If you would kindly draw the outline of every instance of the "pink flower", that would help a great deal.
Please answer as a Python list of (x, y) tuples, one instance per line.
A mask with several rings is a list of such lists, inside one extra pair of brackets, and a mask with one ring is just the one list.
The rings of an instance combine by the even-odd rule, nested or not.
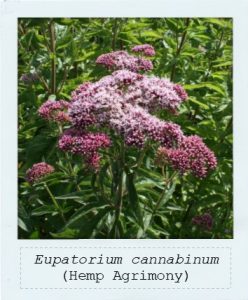
[[(93, 124), (97, 129), (102, 127), (114, 130), (117, 135), (120, 135), (128, 146), (134, 146), (140, 148), (148, 141), (159, 143), (162, 147), (161, 150), (167, 162), (182, 173), (191, 172), (196, 176), (201, 177), (205, 177), (208, 171), (215, 168), (217, 163), (214, 153), (203, 143), (202, 139), (196, 136), (189, 137), (185, 137), (179, 125), (174, 123), (161, 120), (152, 114), (163, 109), (173, 113), (177, 112), (180, 106), (188, 97), (186, 92), (180, 84), (175, 84), (167, 79), (162, 79), (157, 77), (138, 74), (138, 71), (151, 69), (142, 66), (151, 62), (142, 58), (130, 55), (125, 51), (117, 51), (101, 55), (96, 62), (116, 71), (111, 74), (102, 78), (98, 81), (93, 83), (85, 83), (75, 90), (72, 95), (72, 103), (69, 109), (69, 114), (72, 124), (81, 132)], [(71, 142), (72, 137), (65, 134), (60, 141), (60, 147), (63, 148), (73, 144), (73, 147), (69, 146), (69, 151), (76, 153), (87, 153), (89, 151), (85, 150), (85, 142), (82, 142), (80, 136), (76, 137), (76, 141)], [(132, 50), (135, 52), (141, 52), (151, 55), (154, 50), (152, 46), (146, 44), (135, 46)], [(93, 155), (91, 159), (97, 161), (98, 157)], [(98, 151), (90, 151), (92, 154)], [(87, 139), (85, 135), (83, 139)]]
[(120, 70), (120, 69), (124, 69), (129, 70), (135, 72), (144, 71), (148, 71), (152, 69), (153, 69), (153, 67), (152, 62), (143, 58), (136, 57), (129, 54), (125, 51), (117, 51), (108, 53), (100, 55), (95, 62), (104, 66), (109, 69)]
[(69, 114), (73, 125), (83, 129), (91, 125), (110, 127), (118, 133), (123, 135), (127, 145), (135, 145), (138, 147), (142, 147), (144, 143), (148, 138), (170, 148), (182, 140), (182, 132), (179, 126), (170, 122), (165, 122), (152, 115), (151, 112), (161, 109), (167, 109), (174, 112), (184, 100), (183, 88), (180, 89), (180, 96), (177, 90), (179, 90), (178, 86), (165, 79), (160, 79), (156, 77), (149, 77), (126, 70), (119, 70), (94, 83), (88, 83), (79, 87), (73, 95), (73, 102), (69, 110)]
[(94, 114), (94, 104), (89, 101), (85, 99), (85, 101), (75, 101), (72, 105), (69, 111), (69, 114), (72, 124), (77, 126), (78, 127), (84, 128), (88, 126), (96, 123), (96, 118)]
[(199, 226), (200, 227), (206, 230), (210, 231), (212, 229), (214, 221), (212, 215), (208, 213), (204, 213), (204, 214), (196, 216), (192, 218), (192, 223)]
[(86, 82), (80, 85), (73, 91), (71, 95), (72, 97), (71, 101), (73, 102), (73, 101), (77, 100), (77, 96), (81, 93), (84, 92), (88, 92), (86, 91), (90, 88), (91, 84), (90, 82)]
[(100, 148), (106, 148), (110, 146), (110, 139), (106, 134), (102, 133), (87, 133), (77, 129), (72, 128), (65, 131), (59, 140), (59, 147), (61, 150), (70, 152), (74, 154), (79, 154), (83, 156), (87, 164), (89, 164), (93, 167), (99, 165), (100, 159), (98, 152)]
[(153, 47), (154, 46), (152, 46), (148, 44), (144, 44), (142, 45), (138, 45), (134, 46), (131, 50), (134, 52), (140, 52), (147, 56), (153, 56), (155, 55), (155, 51)]
[(26, 174), (26, 178), (29, 183), (32, 184), (39, 181), (40, 180), (47, 175), (53, 172), (54, 172), (54, 167), (44, 162), (34, 164), (30, 169), (27, 170)]
[(141, 81), (144, 77), (143, 75), (127, 70), (120, 70), (113, 72), (111, 76), (108, 76), (112, 78), (112, 81), (109, 82), (113, 84), (111, 85), (116, 85), (116, 87), (120, 88), (133, 84), (138, 81)]
[(69, 121), (69, 117), (67, 111), (70, 105), (69, 102), (67, 102), (63, 100), (55, 101), (51, 100), (47, 100), (46, 102), (42, 104), (38, 111), (39, 115), (43, 118), (49, 120), (60, 122), (67, 122)]
[(150, 77), (146, 76), (143, 76), (143, 79), (135, 82), (134, 84), (129, 86), (126, 93), (126, 97), (130, 102), (132, 101), (147, 109), (151, 112), (156, 111), (161, 109), (165, 109), (173, 112), (177, 111), (181, 103), (185, 101), (187, 97), (186, 93), (182, 87), (169, 81), (168, 79), (161, 79), (154, 76)]
[(108, 136), (106, 134), (102, 133), (88, 133), (72, 128), (67, 130), (66, 130), (60, 138), (59, 141), (59, 149), (71, 152), (75, 154), (82, 154), (87, 155), (88, 152), (95, 152), (100, 148), (105, 148), (110, 146), (110, 140)]
[(177, 94), (182, 100), (183, 101), (187, 99), (188, 98), (188, 94), (187, 93), (183, 88), (181, 85), (177, 84), (176, 83), (173, 87), (174, 90)]
[(180, 126), (171, 122), (167, 122), (163, 121), (152, 115), (142, 108), (138, 106), (134, 106), (128, 105), (126, 109), (119, 122), (115, 122), (115, 128), (119, 133), (124, 135), (124, 138), (127, 145), (133, 145), (139, 147), (143, 147), (144, 143), (148, 139), (152, 141), (158, 142), (162, 145), (168, 147), (172, 147), (178, 145), (181, 141), (183, 137), (183, 134), (180, 128)]
[(201, 178), (206, 177), (207, 173), (211, 170), (215, 169), (217, 165), (217, 160), (213, 152), (207, 147), (199, 136), (191, 136), (187, 137), (184, 137), (178, 148), (174, 149), (168, 148), (163, 147), (159, 148), (158, 154), (160, 157), (164, 157), (164, 163), (169, 162), (173, 167), (173, 168), (177, 170), (181, 173), (192, 172), (196, 176)]
[(86, 162), (87, 166), (88, 166), (95, 171), (98, 171), (100, 167), (100, 163), (101, 157), (98, 153), (94, 152), (93, 153), (87, 156), (86, 158)]

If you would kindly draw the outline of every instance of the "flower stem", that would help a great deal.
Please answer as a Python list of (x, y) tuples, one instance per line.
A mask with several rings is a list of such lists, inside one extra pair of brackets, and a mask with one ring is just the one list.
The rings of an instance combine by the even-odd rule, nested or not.
[(165, 187), (159, 199), (156, 204), (152, 214), (154, 216), (157, 211), (157, 210), (160, 206), (161, 203), (168, 188), (168, 187), (177, 174), (177, 172), (174, 172), (170, 178), (168, 179), (165, 178)]
[(182, 220), (181, 229), (180, 227), (178, 238), (183, 238), (183, 229), (185, 226), (188, 220), (188, 218), (190, 215), (192, 209), (195, 203), (195, 200), (191, 200), (189, 203), (184, 215)]
[(60, 215), (64, 222), (66, 222), (66, 220), (63, 213), (62, 209), (57, 201), (49, 188), (45, 182), (44, 185), (44, 186), (50, 197), (54, 205), (58, 211)]
[[(77, 191), (81, 191), (81, 189), (77, 182), (77, 175), (75, 173), (71, 164), (69, 155), (66, 151), (65, 153), (65, 156), (68, 167), (70, 174), (74, 179), (74, 180), (76, 187)], [(63, 129), (61, 125), (61, 124), (58, 123), (58, 127), (59, 133), (61, 136), (63, 132)]]
[(118, 227), (119, 220), (121, 213), (123, 201), (122, 197), (123, 195), (123, 177), (125, 162), (125, 153), (124, 142), (122, 141), (120, 148), (120, 155), (118, 165), (119, 163), (118, 186), (116, 193), (115, 212), (115, 219), (113, 227), (111, 231), (113, 231), (115, 239), (120, 237)]

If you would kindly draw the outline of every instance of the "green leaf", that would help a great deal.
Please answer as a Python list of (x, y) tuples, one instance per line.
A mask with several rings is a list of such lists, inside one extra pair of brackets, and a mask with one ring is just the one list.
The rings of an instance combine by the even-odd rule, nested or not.
[(90, 195), (94, 194), (92, 193), (92, 189), (88, 189), (86, 190), (81, 191), (73, 192), (65, 195), (59, 196), (54, 197), (59, 200), (83, 200), (85, 196), (88, 197), (90, 193)]
[(39, 207), (33, 210), (32, 209), (31, 215), (34, 216), (40, 216), (48, 214), (55, 214), (59, 213), (57, 212), (55, 207), (50, 205), (45, 205), (40, 207)]
[(184, 85), (184, 88), (189, 91), (197, 89), (201, 89), (204, 88), (212, 90), (217, 92), (223, 96), (226, 96), (226, 93), (224, 89), (219, 85), (215, 84), (211, 82), (202, 82), (204, 83), (192, 84)]
[(159, 34), (154, 31), (142, 31), (142, 37), (147, 38), (161, 39), (162, 37), (163, 36)]
[(159, 204), (158, 209), (166, 204), (169, 200), (173, 194), (175, 190), (177, 183), (175, 179), (174, 181), (169, 189), (167, 190), (166, 191)]
[(21, 218), (18, 218), (18, 226), (23, 230), (27, 232), (29, 232), (29, 228), (28, 227)]
[[(69, 228), (77, 226), (78, 224), (87, 214), (94, 213), (94, 214), (101, 210), (102, 210), (106, 209), (110, 211), (112, 208), (108, 205), (96, 202), (93, 202), (77, 210), (77, 212), (72, 215), (72, 216), (67, 222), (64, 227), (64, 231), (67, 228)], [(83, 226), (83, 222), (82, 222), (80, 227)]]
[(29, 166), (37, 162), (42, 161), (42, 157), (44, 156), (44, 153), (46, 153), (50, 151), (54, 146), (54, 143), (55, 145), (57, 139), (56, 138), (45, 135), (36, 135), (28, 144), (26, 150), (26, 155), (27, 161)]
[(214, 63), (213, 68), (223, 67), (232, 66), (232, 61), (226, 61), (221, 63), (215, 64)]
[(67, 229), (61, 232), (57, 233), (51, 233), (50, 231), (50, 235), (54, 238), (59, 239), (73, 239), (77, 238), (78, 234), (79, 234), (79, 230), (75, 229), (71, 229), (67, 228)]
[(232, 27), (232, 23), (231, 19), (225, 20), (218, 18), (208, 18), (204, 19), (204, 22), (207, 23), (211, 23), (217, 25), (221, 27), (226, 27), (231, 29)]
[(170, 211), (184, 211), (184, 207), (183, 209), (181, 206), (171, 203), (171, 204), (166, 206), (166, 209)]
[(75, 19), (69, 18), (55, 18), (55, 20), (54, 18), (55, 22), (61, 25), (65, 25), (65, 26), (73, 24), (74, 20)]
[(204, 109), (209, 109), (209, 106), (199, 101), (195, 98), (193, 97), (189, 97), (189, 99), (188, 100), (193, 103), (196, 104)]

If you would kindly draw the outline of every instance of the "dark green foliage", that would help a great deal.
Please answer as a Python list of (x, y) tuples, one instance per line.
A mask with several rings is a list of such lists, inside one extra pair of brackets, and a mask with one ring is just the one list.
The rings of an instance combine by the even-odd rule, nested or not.
[[(97, 19), (33, 19), (18, 19), (18, 43), (19, 79), (18, 83), (19, 101), (18, 111), (19, 117), (19, 238), (25, 239), (76, 238), (233, 238), (232, 153), (232, 19), (199, 18), (185, 19), (180, 18), (160, 19), (111, 19), (107, 18)], [(103, 154), (102, 167), (99, 173), (93, 175), (83, 164), (80, 157), (66, 155), (57, 148), (57, 141), (60, 132), (55, 124), (43, 121), (37, 114), (38, 107), (50, 97), (69, 100), (71, 92), (82, 82), (97, 80), (108, 73), (94, 63), (100, 54), (119, 49), (130, 49), (135, 44), (151, 43), (157, 51), (154, 60), (154, 75), (168, 78), (184, 86), (190, 97), (181, 107), (179, 115), (173, 116), (163, 111), (158, 114), (161, 119), (174, 121), (181, 126), (186, 135), (196, 134), (203, 137), (204, 141), (216, 154), (218, 161), (218, 168), (204, 179), (197, 179), (190, 175), (180, 176), (167, 167), (163, 170), (154, 164), (155, 146), (138, 151), (133, 148), (125, 149), (124, 158), (128, 165), (123, 165), (116, 149), (122, 147), (121, 142)], [(45, 178), (43, 182), (30, 186), (25, 180), (25, 172), (33, 163), (44, 161), (54, 166), (57, 171)], [(192, 224), (193, 216), (209, 213), (213, 216), (214, 223), (212, 231), (207, 231)], [(44, 181), (48, 185), (59, 204), (67, 221), (63, 221), (44, 187)], [(35, 74), (39, 77), (29, 82), (23, 82), (20, 78), (23, 74)], [(121, 184), (121, 199), (115, 197)]]

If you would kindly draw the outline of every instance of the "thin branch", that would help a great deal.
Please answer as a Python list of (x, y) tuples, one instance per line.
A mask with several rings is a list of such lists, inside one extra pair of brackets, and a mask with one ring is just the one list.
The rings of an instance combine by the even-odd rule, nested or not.
[(115, 17), (113, 26), (112, 30), (113, 34), (112, 41), (112, 50), (115, 51), (116, 47), (117, 32), (118, 26), (117, 17), (116, 19)]
[[(190, 22), (190, 18), (187, 18), (185, 24), (185, 29), (182, 35), (181, 40), (179, 46), (177, 46), (177, 48), (175, 58), (176, 59), (178, 58), (180, 54), (185, 43), (187, 34), (187, 30), (189, 26)], [(171, 74), (170, 79), (172, 82), (174, 79), (176, 70), (177, 62), (176, 60), (172, 66)]]
[(40, 82), (45, 90), (49, 93), (50, 93), (50, 89), (44, 78), (40, 75), (39, 75), (38, 71), (36, 74)]
[(56, 199), (49, 188), (45, 182), (44, 185), (44, 186), (50, 197), (53, 203), (60, 215), (63, 221), (66, 223), (66, 220), (64, 216), (63, 211)]
[(70, 67), (68, 66), (66, 67), (65, 68), (65, 69), (62, 81), (60, 87), (57, 92), (57, 95), (58, 93), (59, 95), (62, 90), (67, 78), (68, 73), (70, 69)]
[(51, 61), (51, 92), (52, 94), (56, 94), (56, 56), (55, 58), (56, 52), (56, 48), (55, 31), (55, 25), (53, 20), (52, 19), (49, 25), (50, 39), (51, 56), (52, 54)]

